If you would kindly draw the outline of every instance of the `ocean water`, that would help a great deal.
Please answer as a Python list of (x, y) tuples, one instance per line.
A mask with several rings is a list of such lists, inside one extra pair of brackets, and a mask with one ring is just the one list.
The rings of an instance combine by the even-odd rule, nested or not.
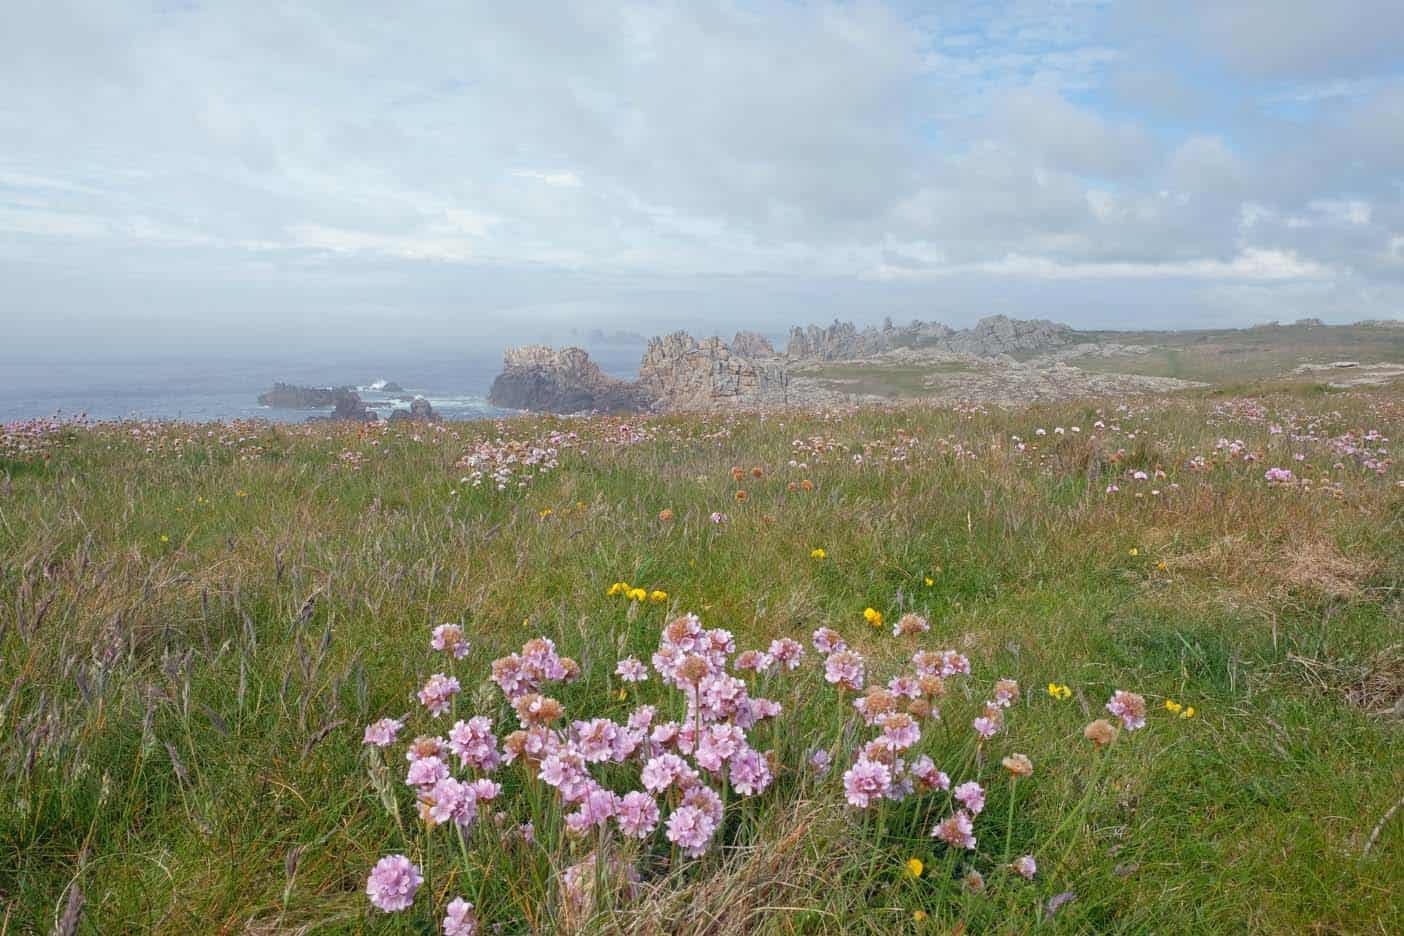
[[(132, 418), (204, 421), (255, 419), (298, 423), (319, 412), (269, 408), (258, 405), (257, 396), (278, 381), (307, 386), (354, 386), (377, 414), (386, 418), (394, 408), (409, 408), (374, 389), (378, 381), (395, 381), (409, 393), (424, 396), (445, 419), (490, 419), (510, 412), (492, 406), (485, 400), (492, 381), (501, 368), (501, 348), (480, 348), (458, 352), (414, 353), (400, 351), (318, 354), (309, 353), (153, 355), (106, 356), (92, 353), (67, 357), (32, 356), (0, 359), (0, 423), (55, 415), (103, 420)], [(590, 352), (605, 372), (622, 377), (636, 376), (639, 350), (607, 348)]]

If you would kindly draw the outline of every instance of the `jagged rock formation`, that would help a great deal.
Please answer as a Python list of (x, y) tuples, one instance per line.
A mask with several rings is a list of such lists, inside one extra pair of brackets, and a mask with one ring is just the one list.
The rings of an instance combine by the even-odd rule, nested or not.
[(440, 419), (439, 415), (433, 408), (429, 401), (421, 397), (415, 397), (408, 410), (393, 410), (389, 418), (390, 422), (412, 421), (425, 422), (436, 422)]
[(504, 369), (493, 382), (488, 398), (493, 405), (506, 408), (563, 413), (592, 411), (617, 412), (638, 412), (648, 409), (654, 400), (636, 384), (606, 376), (582, 348), (570, 347), (555, 351), (539, 344), (518, 348), (509, 348), (504, 354)]
[(759, 339), (771, 353), (764, 357), (745, 356), (715, 337), (699, 341), (680, 331), (650, 341), (640, 366), (639, 383), (656, 401), (655, 409), (684, 410), (783, 404), (788, 402), (789, 375), (784, 362), (773, 359), (773, 348), (760, 336), (750, 332), (738, 335), (744, 346), (753, 349), (760, 347), (754, 339)]
[(791, 329), (786, 356), (795, 361), (842, 361), (875, 356), (903, 348), (913, 347), (981, 357), (997, 357), (1001, 355), (1052, 351), (1075, 343), (1075, 333), (1067, 326), (1043, 320), (1018, 320), (998, 315), (981, 319), (973, 328), (956, 331), (941, 323), (915, 321), (905, 326), (894, 326), (889, 319), (881, 329), (871, 326), (860, 331), (851, 323), (836, 321), (825, 329), (814, 325)]
[(765, 336), (753, 331), (738, 331), (729, 346), (730, 351), (734, 354), (747, 358), (767, 358), (774, 357), (778, 354), (770, 341)]
[(272, 389), (257, 396), (259, 405), (277, 408), (300, 409), (324, 409), (334, 407), (339, 394), (354, 393), (351, 387), (330, 388), (306, 387), (276, 381)]

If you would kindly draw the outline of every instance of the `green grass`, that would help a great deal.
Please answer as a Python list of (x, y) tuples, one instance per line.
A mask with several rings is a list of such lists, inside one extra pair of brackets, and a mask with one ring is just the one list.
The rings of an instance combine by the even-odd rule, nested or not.
[[(433, 932), (448, 900), (463, 894), (502, 932), (1069, 932), (1399, 932), (1403, 809), (1381, 824), (1404, 784), (1399, 728), (1404, 499), (1397, 467), (1377, 472), (1330, 441), (1374, 429), (1394, 440), (1404, 429), (1398, 396), (1381, 392), (1266, 396), (1261, 410), (1222, 396), (1115, 404), (1072, 403), (990, 414), (924, 406), (826, 413), (671, 417), (638, 421), (647, 437), (622, 445), (618, 421), (537, 419), (443, 427), (103, 426), (55, 435), (42, 456), (0, 449), (0, 766), (0, 932), (50, 932), (76, 886), (84, 897), (77, 932)], [(989, 790), (975, 852), (955, 854), (926, 833), (952, 808), (946, 793), (928, 793), (862, 813), (844, 805), (841, 774), (871, 735), (808, 653), (803, 668), (755, 688), (785, 707), (750, 738), (781, 764), (773, 787), (751, 800), (731, 795), (719, 841), (702, 859), (672, 863), (665, 838), (601, 846), (638, 867), (639, 893), (601, 879), (595, 902), (574, 913), (562, 903), (560, 873), (598, 845), (560, 835), (561, 808), (517, 766), (500, 770), (502, 825), (483, 817), (464, 847), (416, 821), (400, 745), (387, 751), (397, 819), (377, 792), (360, 731), (375, 717), (410, 714), (403, 738), (445, 731), (413, 699), (427, 675), (452, 667), (464, 685), (455, 714), (488, 714), (504, 736), (516, 721), (487, 675), (488, 662), (543, 634), (582, 665), (578, 681), (549, 688), (573, 718), (624, 718), (640, 700), (678, 716), (682, 699), (654, 677), (621, 700), (613, 663), (628, 653), (647, 661), (667, 620), (687, 610), (734, 632), (740, 650), (831, 625), (866, 656), (870, 683), (898, 673), (914, 649), (958, 648), (972, 660), (972, 676), (949, 680), (942, 721), (925, 723), (919, 747), (958, 783), (976, 778)], [(553, 469), (503, 491), (466, 484), (458, 459), (481, 439), (545, 440), (553, 430), (579, 433)], [(369, 867), (390, 852), (410, 854), (429, 880), (410, 912), (373, 912), (363, 892)], [(1081, 732), (1117, 687), (1146, 695), (1149, 726), (1096, 753)], [(978, 758), (970, 723), (998, 677), (1017, 678), (1024, 693)], [(429, 650), (430, 628), (464, 620), (475, 648), (456, 665)], [(894, 620), (910, 609), (930, 617), (930, 634), (901, 639), (863, 624), (868, 605)], [(999, 758), (1018, 750), (1036, 765), (1011, 804)], [(667, 604), (637, 604), (605, 593), (616, 579), (669, 593)], [(636, 767), (610, 766), (593, 772), (619, 792), (638, 787)], [(1314, 480), (1310, 488), (1267, 485), (1262, 471), (1277, 464)], [(1028, 883), (1003, 869), (1004, 855), (1034, 854), (1041, 871)], [(834, 751), (835, 770), (820, 778), (804, 762), (817, 745)], [(1213, 447), (1219, 438), (1244, 440), (1256, 460), (1227, 459)], [(1193, 720), (1171, 716), (1165, 698), (1196, 707)], [(534, 846), (510, 834), (525, 819), (536, 823)], [(821, 455), (791, 442), (819, 438), (837, 446)], [(1050, 917), (1043, 905), (1064, 891), (1077, 896)], [(986, 878), (978, 893), (958, 881), (971, 868)], [(1048, 682), (1069, 684), (1071, 700), (1049, 698)], [(927, 867), (915, 880), (901, 868), (913, 856)]]

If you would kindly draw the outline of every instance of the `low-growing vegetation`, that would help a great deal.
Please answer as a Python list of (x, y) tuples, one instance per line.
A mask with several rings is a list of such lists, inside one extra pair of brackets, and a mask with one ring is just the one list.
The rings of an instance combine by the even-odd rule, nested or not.
[(1403, 653), (1400, 584), (1404, 563), (1404, 479), (1393, 456), (1404, 414), (1397, 392), (1093, 401), (1012, 410), (912, 404), (876, 409), (391, 426), (32, 422), (5, 427), (0, 443), (0, 898), (0, 932), (497, 933), (1009, 933), (1400, 932)]

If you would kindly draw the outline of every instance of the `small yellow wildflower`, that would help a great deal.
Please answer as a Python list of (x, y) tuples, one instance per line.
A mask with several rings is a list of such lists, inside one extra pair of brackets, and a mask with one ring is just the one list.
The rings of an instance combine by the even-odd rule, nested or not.
[(617, 581), (607, 589), (607, 596), (611, 597), (628, 593), (631, 587), (625, 582)]
[(1157, 569), (1162, 572), (1168, 571), (1168, 563), (1164, 560), (1160, 560), (1157, 564)]
[(1177, 714), (1181, 712), (1183, 708), (1181, 704), (1171, 699), (1165, 699), (1164, 706), (1167, 711)]
[(635, 588), (627, 590), (626, 597), (631, 601), (642, 602), (646, 600), (648, 596), (648, 592), (642, 588)]
[(1195, 710), (1193, 706), (1187, 706), (1180, 714), (1181, 718), (1187, 719), (1195, 717)]
[(169, 543), (169, 537), (165, 534), (160, 534), (160, 542), (165, 543)]
[(866, 607), (863, 613), (864, 618), (873, 628), (881, 628), (883, 621), (883, 616), (880, 612), (871, 607)]
[(1137, 547), (1131, 547), (1128, 551), (1128, 556), (1135, 557), (1139, 555), (1139, 551)]
[(654, 590), (648, 595), (648, 600), (653, 603), (663, 603), (667, 601), (668, 597), (668, 593), (661, 590)]
[(542, 509), (539, 513), (539, 517), (543, 519), (553, 514), (553, 509), (549, 507)]
[(918, 909), (913, 912), (913, 920), (919, 923), (927, 920), (928, 916), (926, 911)]
[(248, 497), (248, 492), (241, 489), (236, 492), (236, 496), (241, 498)]
[(810, 554), (811, 558), (819, 560), (825, 559), (827, 555), (826, 551), (822, 548), (814, 548)]
[(930, 576), (924, 577), (924, 582), (925, 586), (930, 587), (934, 585), (934, 579)]
[(1071, 697), (1071, 689), (1066, 685), (1061, 685), (1051, 682), (1047, 686), (1048, 694), (1053, 698), (1059, 700), (1065, 700)]
[(627, 700), (627, 689), (621, 687), (617, 693), (617, 698), (621, 701)]
[(924, 865), (921, 859), (917, 857), (911, 857), (906, 861), (904, 866), (908, 874), (915, 878), (919, 878), (922, 874), (924, 869)]

